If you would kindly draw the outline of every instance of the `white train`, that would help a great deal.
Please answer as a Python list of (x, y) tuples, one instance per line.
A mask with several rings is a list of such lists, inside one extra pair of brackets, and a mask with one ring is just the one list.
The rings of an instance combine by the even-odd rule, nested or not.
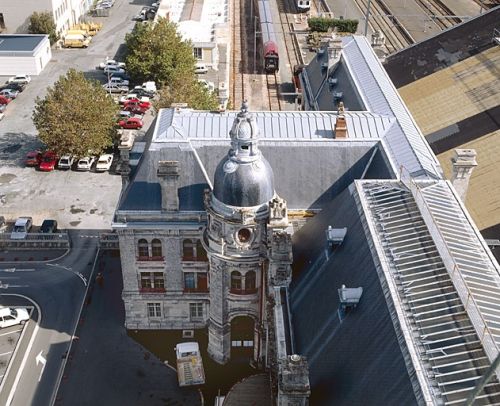
[(296, 4), (299, 12), (304, 12), (310, 10), (310, 6), (311, 0), (296, 0)]

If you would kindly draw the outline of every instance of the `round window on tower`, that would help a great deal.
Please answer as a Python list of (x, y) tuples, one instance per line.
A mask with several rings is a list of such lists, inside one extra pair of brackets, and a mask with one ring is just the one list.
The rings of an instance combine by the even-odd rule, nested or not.
[(243, 228), (239, 230), (238, 229), (237, 236), (240, 243), (248, 243), (252, 235), (251, 230), (247, 228)]

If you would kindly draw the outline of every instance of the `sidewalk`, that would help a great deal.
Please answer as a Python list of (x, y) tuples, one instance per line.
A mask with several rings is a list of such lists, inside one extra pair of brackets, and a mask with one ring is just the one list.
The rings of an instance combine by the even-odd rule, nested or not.
[(5, 262), (5, 263), (16, 262), (35, 262), (48, 261), (53, 260), (59, 258), (67, 253), (69, 251), (66, 249), (48, 249), (40, 250), (36, 249), (26, 250), (28, 249), (18, 250), (11, 249), (9, 250), (0, 250), (0, 265)]
[(176, 373), (128, 336), (124, 326), (124, 307), (121, 298), (122, 280), (119, 257), (113, 257), (108, 253), (103, 254), (95, 271), (94, 279), (99, 271), (103, 274), (102, 284), (94, 283), (89, 290), (90, 303), (85, 305), (77, 332), (73, 347), (69, 357), (55, 404), (68, 406), (89, 405), (123, 406), (130, 405), (201, 405), (201, 400), (198, 391), (191, 389), (179, 389)]

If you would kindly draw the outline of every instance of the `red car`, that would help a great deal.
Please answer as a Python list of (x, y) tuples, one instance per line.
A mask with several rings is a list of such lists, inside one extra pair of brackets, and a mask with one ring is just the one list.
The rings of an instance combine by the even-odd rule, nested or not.
[(39, 165), (42, 159), (42, 153), (39, 151), (30, 151), (26, 156), (25, 161), (25, 165), (35, 167)]
[(0, 104), (7, 104), (11, 102), (13, 100), (9, 98), (2, 95), (0, 95)]
[(39, 167), (39, 170), (44, 171), (53, 171), (57, 163), (58, 159), (58, 157), (56, 153), (52, 151), (47, 151), (43, 153)]
[(141, 114), (141, 115), (145, 114), (148, 110), (148, 108), (142, 107), (140, 105), (136, 104), (128, 104), (127, 106), (126, 104), (123, 110), (126, 111), (128, 111), (134, 114)]
[(143, 127), (143, 123), (141, 119), (136, 117), (132, 117), (125, 120), (120, 120), (118, 124), (121, 128), (126, 129), (140, 129)]
[(142, 101), (136, 98), (131, 98), (133, 99), (126, 100), (124, 104), (124, 108), (131, 105), (137, 106), (148, 109), (151, 107), (151, 103), (148, 101)]

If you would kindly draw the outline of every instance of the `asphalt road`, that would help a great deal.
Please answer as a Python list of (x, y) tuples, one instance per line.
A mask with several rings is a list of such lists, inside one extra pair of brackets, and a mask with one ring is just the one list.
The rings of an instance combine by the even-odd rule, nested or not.
[[(87, 232), (82, 238), (83, 232), (73, 231), (71, 235), (74, 247), (65, 256), (51, 263), (20, 264), (4, 264), (0, 270), (0, 280), (9, 287), (3, 289), (0, 299), (0, 306), (12, 306), (19, 296), (30, 298), (40, 309), (39, 322), (32, 321), (29, 323), (36, 326), (24, 338), (22, 355), (12, 360), (14, 364), (7, 376), (5, 386), (0, 395), (0, 404), (23, 405), (51, 405), (62, 370), (63, 362), (79, 318), (81, 308), (94, 265), (97, 252), (97, 239)], [(45, 365), (40, 356), (45, 360)]]
[[(146, 4), (151, 4), (152, 0), (137, 1), (117, 0), (111, 11), (110, 17), (94, 19), (104, 24), (103, 28), (93, 39), (89, 48), (53, 50), (52, 59), (39, 76), (33, 76), (30, 85), (6, 108), (5, 117), (0, 123), (0, 214), (9, 219), (14, 219), (20, 216), (32, 216), (35, 224), (39, 224), (46, 218), (55, 218), (62, 228), (109, 229), (111, 220), (121, 189), (121, 176), (104, 173), (57, 171), (46, 173), (23, 167), (23, 158), (27, 152), (40, 147), (36, 130), (31, 119), (36, 97), (43, 97), (46, 93), (47, 86), (51, 85), (70, 68), (83, 71), (87, 76), (104, 80), (104, 74), (95, 67), (107, 57), (117, 59), (123, 52), (122, 44), (126, 33), (132, 30), (134, 23), (131, 18)], [(151, 119), (149, 117), (143, 131), (146, 131)], [(6, 80), (6, 77), (0, 77), (0, 83)]]

